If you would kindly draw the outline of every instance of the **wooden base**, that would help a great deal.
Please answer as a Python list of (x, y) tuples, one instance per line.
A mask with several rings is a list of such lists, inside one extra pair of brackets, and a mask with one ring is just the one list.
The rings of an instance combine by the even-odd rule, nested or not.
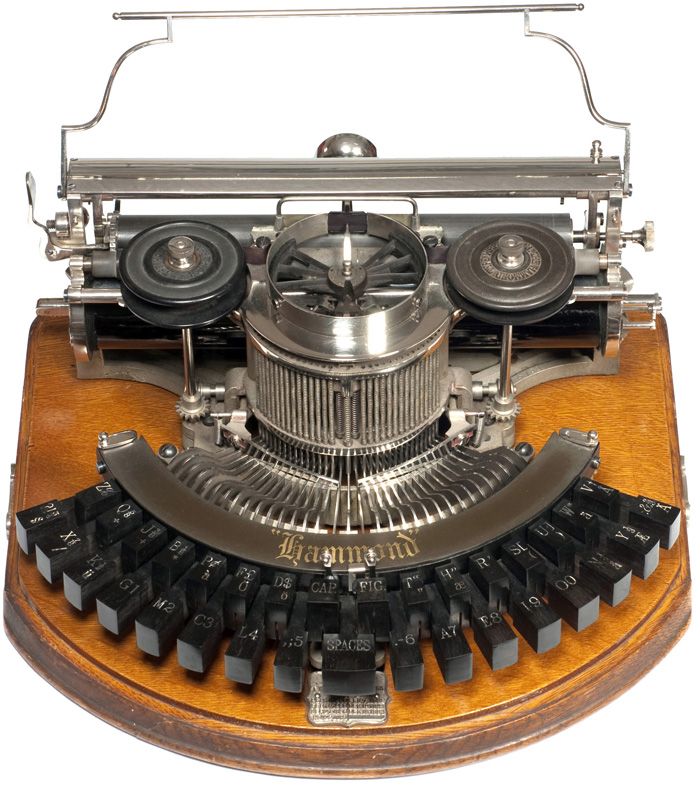
[[(419, 693), (392, 693), (387, 725), (348, 729), (310, 727), (300, 698), (276, 691), (272, 685), (272, 652), (267, 652), (254, 688), (237, 687), (223, 676), (223, 647), (209, 672), (202, 679), (184, 673), (172, 653), (162, 662), (150, 661), (138, 651), (132, 634), (120, 641), (103, 631), (93, 614), (77, 615), (60, 592), (46, 583), (10, 535), (4, 598), (5, 629), (17, 649), (40, 674), (74, 701), (115, 726), (160, 746), (218, 764), (275, 774), (331, 777), (390, 776), (451, 767), (519, 746), (554, 732), (609, 702), (657, 663), (683, 633), (690, 615), (690, 584), (685, 523), (680, 538), (669, 552), (662, 551), (659, 568), (645, 583), (634, 577), (630, 597), (614, 609), (601, 605), (601, 619), (579, 635), (564, 624), (560, 646), (538, 656), (521, 640), (521, 660), (511, 668), (493, 673), (479, 654), (474, 655), (474, 678), (468, 682), (445, 687), (430, 649), (425, 651), (425, 688)], [(171, 393), (139, 383), (76, 380), (64, 321), (43, 317), (35, 322), (30, 336), (13, 506), (16, 511), (49, 499), (66, 497), (96, 481), (94, 466), (97, 433), (131, 428), (139, 430), (155, 448), (180, 436)], [(518, 437), (540, 447), (551, 431), (564, 426), (599, 430), (602, 452), (599, 480), (622, 490), (678, 504), (682, 501), (681, 475), (666, 327), (661, 321), (658, 331), (634, 331), (624, 345), (620, 376), (580, 378), (545, 384), (523, 395)]]

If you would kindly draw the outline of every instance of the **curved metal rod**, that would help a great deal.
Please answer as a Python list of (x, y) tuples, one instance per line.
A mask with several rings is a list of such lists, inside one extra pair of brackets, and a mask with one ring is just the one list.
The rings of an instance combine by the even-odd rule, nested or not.
[(624, 181), (623, 188), (626, 193), (629, 187), (630, 143), (630, 122), (621, 122), (612, 120), (602, 115), (597, 108), (593, 99), (591, 87), (583, 61), (574, 47), (565, 40), (553, 34), (541, 31), (535, 31), (530, 28), (530, 10), (526, 9), (524, 13), (524, 33), (526, 37), (540, 37), (553, 42), (561, 47), (570, 55), (578, 70), (582, 85), (588, 110), (595, 121), (602, 125), (617, 129), (625, 129), (624, 174)]
[(61, 183), (59, 197), (65, 198), (67, 193), (68, 158), (67, 153), (67, 133), (74, 131), (84, 131), (95, 127), (102, 119), (106, 111), (115, 79), (121, 67), (128, 57), (140, 50), (153, 45), (164, 43), (172, 43), (172, 17), (162, 17), (166, 19), (167, 32), (165, 37), (150, 39), (137, 43), (122, 53), (113, 66), (108, 79), (99, 108), (94, 116), (88, 121), (82, 124), (66, 125), (61, 126)]

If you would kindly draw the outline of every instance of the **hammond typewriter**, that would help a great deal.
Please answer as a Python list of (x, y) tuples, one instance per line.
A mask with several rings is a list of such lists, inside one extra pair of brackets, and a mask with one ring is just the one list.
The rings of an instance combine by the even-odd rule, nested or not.
[[(463, 763), (544, 735), (601, 706), (657, 661), (683, 633), (690, 610), (684, 502), (666, 332), (657, 295), (637, 294), (621, 259), (626, 245), (654, 246), (653, 223), (631, 230), (622, 221), (623, 204), (630, 195), (630, 124), (606, 119), (595, 106), (582, 61), (567, 41), (531, 28), (531, 15), (582, 9), (577, 4), (322, 11), (121, 13), (115, 19), (161, 19), (167, 35), (132, 46), (116, 63), (97, 114), (85, 124), (61, 127), (61, 211), (44, 224), (34, 215), (35, 181), (26, 176), (33, 220), (47, 236), (46, 256), (68, 270), (64, 297), (40, 300), (30, 339), (11, 525), (4, 607), (7, 634), (22, 654), (60, 690), (102, 718), (155, 744), (221, 764), (284, 774), (343, 776), (397, 774)], [(102, 120), (120, 64), (141, 48), (171, 41), (174, 22), (195, 17), (495, 13), (523, 15), (526, 35), (548, 39), (574, 59), (591, 116), (625, 137), (622, 157), (606, 155), (599, 140), (574, 158), (401, 160), (380, 158), (374, 143), (359, 134), (333, 134), (306, 160), (126, 160), (69, 158), (68, 141)], [(551, 198), (552, 213), (484, 213), (423, 213), (420, 199)], [(178, 198), (274, 199), (278, 208), (271, 214), (181, 213)], [(166, 214), (139, 214), (128, 207), (147, 199), (171, 199)], [(299, 201), (324, 202), (323, 214), (292, 214)], [(407, 207), (398, 213), (380, 213), (387, 201)], [(632, 459), (629, 442), (647, 448)]]

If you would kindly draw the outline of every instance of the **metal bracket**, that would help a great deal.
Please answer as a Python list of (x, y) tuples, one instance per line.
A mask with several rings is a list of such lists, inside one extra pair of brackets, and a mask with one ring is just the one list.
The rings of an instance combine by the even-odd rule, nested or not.
[(68, 167), (67, 133), (77, 131), (84, 131), (95, 127), (105, 114), (116, 75), (126, 59), (137, 51), (156, 44), (173, 42), (173, 19), (228, 19), (310, 17), (385, 16), (465, 15), (478, 14), (524, 14), (525, 36), (546, 38), (564, 48), (574, 60), (580, 75), (589, 112), (596, 121), (606, 126), (625, 129), (624, 178), (623, 192), (629, 192), (630, 123), (611, 121), (600, 114), (593, 101), (589, 82), (580, 56), (569, 43), (552, 34), (530, 30), (530, 15), (534, 13), (583, 11), (584, 5), (579, 3), (552, 3), (528, 5), (478, 5), (425, 7), (310, 9), (277, 9), (214, 11), (184, 11), (170, 12), (145, 11), (113, 13), (113, 19), (123, 21), (162, 20), (166, 22), (166, 36), (142, 41), (127, 49), (116, 61), (109, 76), (98, 111), (87, 123), (61, 126), (61, 181), (58, 191), (59, 198), (65, 198), (71, 190), (71, 185), (67, 184)]

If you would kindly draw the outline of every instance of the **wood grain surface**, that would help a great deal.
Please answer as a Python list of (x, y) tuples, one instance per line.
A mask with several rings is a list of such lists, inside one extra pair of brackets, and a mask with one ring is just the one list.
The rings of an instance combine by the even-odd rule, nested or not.
[[(99, 717), (154, 744), (215, 763), (276, 774), (344, 777), (397, 775), (458, 765), (541, 738), (607, 703), (647, 671), (668, 651), (686, 627), (690, 613), (690, 586), (685, 523), (673, 550), (661, 552), (660, 568), (645, 582), (633, 577), (630, 597), (615, 609), (601, 603), (601, 619), (579, 635), (563, 623), (561, 645), (544, 655), (537, 655), (520, 639), (520, 661), (514, 666), (494, 673), (475, 651), (473, 680), (445, 687), (427, 642), (424, 649), (425, 687), (420, 693), (392, 693), (387, 725), (364, 728), (315, 728), (308, 725), (302, 700), (272, 688), (272, 650), (266, 653), (256, 684), (249, 690), (225, 679), (223, 669), (224, 640), (211, 670), (200, 679), (180, 669), (173, 651), (164, 661), (149, 660), (136, 647), (133, 633), (118, 641), (100, 627), (94, 614), (80, 615), (69, 606), (60, 590), (47, 585), (10, 535), (4, 599), (5, 626), (9, 637), (28, 662), (54, 686)], [(36, 321), (30, 335), (17, 463), (14, 506), (16, 511), (50, 499), (66, 497), (96, 482), (95, 453), (97, 433), (135, 428), (154, 446), (179, 439), (179, 422), (173, 410), (175, 396), (153, 386), (130, 382), (77, 380), (64, 320), (44, 316)], [(622, 490), (681, 505), (681, 475), (666, 327), (662, 319), (656, 331), (633, 331), (623, 346), (621, 375), (611, 377), (584, 377), (545, 384), (523, 394), (518, 436), (540, 448), (552, 430), (565, 426), (600, 432), (602, 465), (597, 479)]]

